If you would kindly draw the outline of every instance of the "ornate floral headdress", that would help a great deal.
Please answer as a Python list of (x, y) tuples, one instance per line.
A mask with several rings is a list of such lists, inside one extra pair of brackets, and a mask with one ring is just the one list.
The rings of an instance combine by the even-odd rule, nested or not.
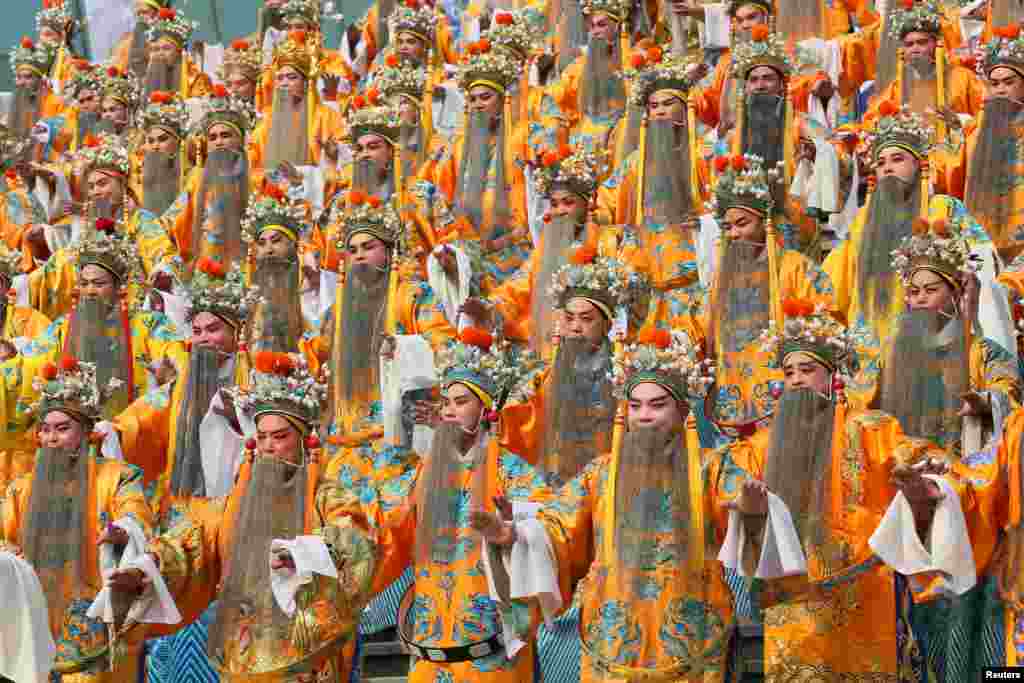
[(87, 135), (78, 151), (79, 157), (86, 162), (86, 177), (91, 171), (100, 170), (127, 178), (130, 168), (129, 154), (127, 149), (124, 145), (116, 136), (106, 133), (101, 133), (97, 135)]
[(391, 34), (408, 33), (417, 37), (429, 48), (434, 43), (434, 35), (438, 18), (437, 13), (430, 3), (425, 2), (421, 3), (417, 0), (406, 0), (396, 6), (388, 18), (388, 23)]
[(901, 39), (910, 32), (918, 32), (938, 35), (941, 30), (941, 11), (935, 0), (901, 0), (892, 9), (889, 15), (887, 29), (889, 35), (897, 39)]
[(489, 332), (476, 328), (466, 328), (459, 333), (459, 340), (438, 352), (437, 363), (441, 378), (441, 386), (445, 388), (457, 383), (467, 386), (484, 404), (486, 408), (499, 410), (507, 401), (522, 402), (532, 396), (536, 388), (535, 382), (543, 366), (539, 358), (529, 350), (515, 351), (507, 340), (494, 340)]
[(621, 24), (628, 18), (632, 10), (634, 4), (633, 0), (582, 0), (580, 4), (582, 13), (586, 16), (593, 14), (605, 14)]
[(73, 248), (71, 252), (79, 272), (87, 265), (96, 265), (102, 267), (116, 277), (123, 288), (131, 284), (140, 284), (144, 281), (143, 274), (143, 265), (134, 241), (122, 232), (118, 232), (116, 223), (110, 219), (101, 218), (95, 221), (95, 229), (86, 230), (78, 246)]
[(305, 31), (290, 31), (285, 39), (274, 49), (273, 66), (275, 71), (283, 67), (292, 67), (301, 73), (304, 77), (309, 78), (313, 73), (318, 64), (317, 50), (310, 37)]
[(467, 92), (476, 85), (485, 85), (504, 95), (508, 88), (520, 78), (525, 63), (513, 57), (508, 52), (493, 50), (491, 42), (485, 38), (467, 46), (464, 61), (458, 68), (457, 81), (463, 92)]
[(237, 263), (229, 270), (221, 263), (202, 256), (196, 263), (194, 274), (190, 284), (191, 288), (190, 303), (187, 314), (187, 320), (191, 321), (197, 315), (204, 312), (213, 314), (225, 320), (237, 330), (244, 325), (250, 314), (261, 301), (257, 287), (246, 283), (244, 273)]
[(111, 98), (125, 105), (131, 113), (137, 108), (140, 96), (138, 82), (128, 74), (114, 65), (110, 65), (101, 71), (102, 98)]
[(1024, 77), (1024, 37), (1022, 37), (1020, 24), (1012, 24), (1008, 26), (992, 28), (993, 38), (986, 46), (983, 58), (978, 70), (982, 75), (987, 76), (996, 68), (1001, 67), (1009, 68)]
[(368, 134), (374, 134), (383, 138), (394, 146), (397, 141), (401, 123), (398, 107), (385, 102), (380, 90), (375, 86), (371, 86), (365, 94), (355, 96), (351, 99), (347, 130), (343, 140), (350, 145), (354, 144), (361, 136)]
[(598, 175), (601, 165), (598, 155), (585, 149), (581, 146), (574, 149), (567, 145), (563, 145), (556, 149), (544, 149), (539, 152), (538, 157), (541, 163), (535, 171), (534, 182), (540, 194), (546, 196), (555, 189), (564, 187), (575, 194), (588, 199), (592, 198), (597, 189), (599, 182)]
[(582, 298), (597, 306), (609, 320), (614, 320), (618, 309), (632, 299), (643, 286), (643, 278), (622, 261), (612, 258), (592, 258), (593, 253), (581, 247), (571, 256), (573, 262), (562, 267), (554, 274), (547, 294), (556, 308), (564, 308), (571, 299)]
[(69, 82), (68, 87), (68, 91), (76, 97), (84, 90), (90, 90), (95, 91), (99, 96), (103, 88), (103, 77), (101, 71), (98, 66), (90, 63), (86, 60), (76, 60), (74, 63), (74, 73)]
[(48, 363), (42, 366), (39, 373), (33, 380), (33, 387), (39, 394), (39, 400), (30, 406), (30, 410), (38, 420), (53, 411), (64, 412), (76, 417), (86, 424), (91, 426), (102, 418), (102, 408), (104, 401), (122, 386), (121, 380), (112, 377), (106, 387), (100, 387), (97, 381), (95, 364), (78, 360), (66, 355), (58, 364)]
[(204, 134), (213, 126), (217, 124), (227, 125), (235, 130), (243, 140), (255, 124), (256, 115), (253, 106), (239, 98), (233, 97), (223, 85), (218, 84), (214, 86), (211, 92), (203, 101), (203, 115), (194, 128), (193, 133)]
[(903, 149), (918, 159), (924, 158), (932, 148), (933, 129), (922, 118), (907, 108), (898, 108), (890, 102), (883, 102), (880, 108), (881, 117), (877, 122), (874, 129), (866, 132), (860, 141), (864, 151), (868, 151), (872, 162), (877, 161), (878, 154), (886, 148), (895, 147)]
[(248, 390), (237, 387), (229, 390), (237, 405), (244, 413), (255, 421), (264, 415), (275, 414), (300, 423), (305, 433), (318, 421), (327, 393), (327, 386), (311, 375), (305, 362), (301, 356), (271, 352), (257, 352), (254, 359), (254, 372)]
[(630, 100), (636, 106), (645, 107), (651, 94), (662, 91), (669, 91), (685, 103), (690, 89), (694, 84), (687, 74), (687, 69), (693, 64), (693, 60), (679, 58), (672, 55), (666, 55), (662, 47), (653, 46), (642, 52), (638, 51), (631, 56), (630, 69), (625, 73), (632, 81)]
[(261, 233), (269, 229), (276, 230), (284, 234), (297, 244), (303, 232), (307, 214), (306, 208), (301, 202), (294, 199), (276, 185), (272, 185), (267, 188), (267, 193), (254, 202), (250, 203), (241, 221), (241, 237), (243, 241), (250, 244), (255, 243)]
[(974, 256), (967, 241), (962, 235), (958, 225), (948, 223), (943, 218), (929, 223), (921, 218), (914, 222), (913, 234), (905, 238), (897, 249), (893, 251), (892, 267), (899, 272), (904, 284), (908, 284), (915, 273), (922, 269), (931, 271), (943, 278), (952, 286), (957, 289), (961, 286), (962, 276), (975, 273), (982, 267), (978, 257)]
[(167, 37), (172, 39), (175, 43), (184, 49), (189, 46), (193, 33), (198, 27), (198, 23), (188, 19), (181, 13), (168, 7), (159, 9), (156, 20), (152, 22), (147, 32), (147, 41), (151, 43), (161, 38)]
[(383, 96), (387, 100), (396, 105), (395, 96), (403, 96), (413, 100), (418, 107), (423, 97), (428, 79), (428, 71), (425, 65), (415, 63), (410, 60), (404, 60), (396, 53), (391, 53), (386, 56), (384, 65), (378, 69), (373, 85)]
[(781, 335), (774, 323), (761, 333), (760, 340), (764, 352), (775, 354), (780, 364), (792, 353), (804, 353), (814, 358), (831, 370), (847, 374), (855, 357), (855, 337), (828, 313), (823, 305), (816, 305), (812, 302), (800, 299), (788, 299), (783, 302), (782, 308), (785, 319)]
[(36, 13), (35, 18), (35, 22), (37, 33), (42, 27), (46, 26), (65, 33), (70, 36), (76, 28), (78, 23), (72, 14), (68, 11), (63, 0), (44, 0), (43, 5), (43, 9)]
[(785, 78), (790, 76), (794, 69), (794, 63), (781, 39), (766, 25), (758, 25), (751, 30), (751, 40), (743, 42), (734, 47), (732, 61), (732, 72), (735, 77), (745, 80), (752, 69), (761, 66), (767, 66), (776, 70)]
[(625, 399), (637, 385), (643, 383), (655, 383), (669, 391), (677, 401), (684, 402), (692, 397), (697, 398), (704, 397), (715, 378), (714, 365), (709, 361), (699, 359), (698, 351), (685, 333), (645, 327), (638, 336), (638, 342), (625, 346), (620, 356), (613, 359), (613, 366), (610, 377), (616, 389), (617, 397)]
[(357, 234), (364, 233), (370, 234), (388, 245), (395, 245), (402, 236), (402, 219), (390, 201), (385, 202), (373, 195), (367, 195), (357, 190), (351, 190), (347, 194), (346, 200), (335, 204), (333, 220), (343, 225), (343, 238), (337, 246), (339, 250), (347, 250), (350, 239)]
[(258, 47), (243, 39), (239, 39), (232, 42), (225, 51), (222, 63), (218, 73), (219, 79), (223, 81), (232, 70), (239, 70), (255, 80), (259, 77), (262, 67), (262, 54)]
[(163, 91), (159, 91), (151, 93), (149, 104), (141, 115), (141, 126), (144, 131), (156, 127), (165, 130), (181, 141), (187, 131), (189, 120), (189, 113), (186, 105), (177, 94)]
[(505, 10), (496, 10), (488, 29), (482, 34), (482, 38), (489, 40), (493, 48), (510, 52), (514, 58), (525, 61), (529, 59), (532, 54), (541, 49), (542, 37), (535, 26), (531, 21), (528, 10), (509, 11)]
[(320, 5), (319, 0), (288, 0), (281, 6), (279, 11), (282, 17), (287, 17), (298, 16), (316, 26), (320, 26)]
[(742, 208), (752, 210), (763, 216), (776, 212), (775, 202), (772, 192), (773, 187), (783, 175), (783, 169), (781, 161), (775, 168), (765, 168), (762, 159), (754, 155), (735, 155), (731, 157), (719, 157), (714, 161), (718, 178), (712, 197), (708, 205), (718, 219), (722, 219), (729, 208)]
[(50, 67), (56, 53), (43, 44), (37, 43), (28, 37), (24, 37), (10, 51), (9, 59), (12, 71), (16, 71), (22, 67), (30, 69), (41, 78), (47, 78)]

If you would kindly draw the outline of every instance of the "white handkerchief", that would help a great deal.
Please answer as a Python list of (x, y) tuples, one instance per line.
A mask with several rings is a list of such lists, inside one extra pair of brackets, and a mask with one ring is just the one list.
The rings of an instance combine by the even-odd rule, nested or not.
[[(755, 573), (756, 578), (769, 579), (801, 574), (805, 574), (807, 570), (806, 559), (788, 507), (776, 494), (768, 492), (768, 515), (766, 521), (762, 550)], [(717, 558), (725, 567), (735, 570), (745, 577), (743, 555), (746, 542), (746, 530), (740, 514), (737, 510), (730, 510), (726, 538)]]
[(0, 552), (0, 590), (4, 603), (4, 618), (0, 620), (0, 676), (16, 683), (38, 683), (46, 678), (52, 667), (56, 656), (56, 646), (50, 633), (47, 601), (37, 576), (30, 564), (9, 552)]
[(289, 616), (293, 615), (296, 608), (295, 595), (300, 587), (310, 582), (314, 573), (337, 579), (338, 574), (323, 538), (319, 536), (308, 535), (296, 537), (292, 540), (276, 539), (272, 540), (268, 561), (272, 561), (278, 550), (288, 550), (295, 564), (294, 570), (286, 568), (278, 569), (271, 569), (271, 588), (277, 604)]
[(940, 486), (943, 498), (935, 509), (929, 536), (929, 549), (925, 547), (918, 536), (911, 506), (901, 491), (897, 493), (878, 527), (869, 540), (870, 547), (879, 558), (899, 573), (909, 575), (932, 571), (940, 572), (949, 580), (949, 589), (958, 596), (971, 589), (976, 583), (976, 569), (966, 524), (958, 494), (944, 478), (930, 475), (925, 475)]

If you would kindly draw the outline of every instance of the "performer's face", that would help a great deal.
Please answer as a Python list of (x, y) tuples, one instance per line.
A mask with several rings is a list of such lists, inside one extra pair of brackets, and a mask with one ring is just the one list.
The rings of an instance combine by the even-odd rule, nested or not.
[(821, 394), (826, 394), (829, 387), (829, 373), (826, 367), (809, 355), (797, 352), (791, 354), (784, 359), (783, 363), (784, 385), (786, 390), (794, 390), (804, 388), (811, 389)]
[(255, 256), (257, 260), (268, 258), (287, 258), (291, 250), (291, 242), (289, 238), (277, 230), (265, 230), (257, 237), (255, 248)]
[(156, 19), (158, 12), (159, 11), (141, 0), (135, 3), (135, 14), (138, 19), (148, 23)]
[(1024, 102), (1024, 78), (1012, 69), (1004, 67), (997, 67), (990, 72), (988, 80), (988, 97), (1004, 97), (1019, 102)]
[(653, 120), (668, 120), (680, 123), (684, 122), (685, 110), (685, 106), (678, 97), (665, 91), (657, 91), (649, 96), (648, 101), (648, 110), (649, 118)]
[(419, 37), (407, 32), (400, 32), (397, 37), (397, 43), (396, 48), (398, 53), (403, 57), (419, 62), (423, 61), (425, 54), (425, 46)]
[(152, 127), (146, 134), (145, 143), (143, 148), (145, 152), (160, 152), (168, 154), (174, 154), (178, 146), (178, 139), (172, 135), (165, 129), (157, 127)]
[(116, 292), (116, 282), (114, 276), (108, 271), (102, 267), (94, 264), (89, 264), (84, 267), (79, 275), (77, 284), (80, 294), (84, 298), (92, 298), (109, 301), (113, 299)]
[(148, 46), (151, 61), (167, 64), (172, 64), (176, 63), (181, 53), (181, 49), (174, 41), (164, 38), (155, 41)]
[(681, 427), (683, 418), (676, 400), (665, 388), (658, 384), (652, 383), (639, 383), (632, 391), (629, 396), (629, 407), (628, 414), (629, 426), (634, 429), (641, 428), (668, 429)]
[(356, 142), (355, 156), (357, 161), (366, 160), (373, 160), (377, 166), (383, 173), (387, 168), (392, 155), (392, 149), (390, 144), (381, 136), (374, 134), (366, 134), (359, 137)]
[(128, 108), (124, 103), (111, 97), (108, 97), (103, 100), (101, 118), (104, 120), (112, 122), (117, 130), (121, 130), (128, 124)]
[(604, 40), (611, 44), (616, 37), (618, 32), (619, 24), (611, 17), (604, 13), (595, 13), (590, 16), (588, 24), (589, 33), (590, 37)]
[(388, 254), (387, 245), (379, 239), (368, 233), (359, 233), (350, 238), (348, 251), (351, 262), (354, 266), (363, 265), (379, 268), (384, 268), (387, 262)]
[(909, 32), (902, 39), (902, 46), (904, 50), (904, 54), (907, 61), (911, 61), (919, 59), (925, 59), (930, 60), (934, 59), (934, 55), (937, 43), (936, 37), (930, 34), (921, 32)]
[(248, 102), (253, 100), (255, 95), (255, 82), (242, 72), (238, 70), (234, 70), (226, 74), (225, 85), (228, 91), (232, 96)]
[(96, 91), (91, 89), (83, 89), (78, 92), (76, 101), (80, 111), (87, 113), (98, 114), (100, 111), (100, 99)]
[(768, 17), (763, 8), (753, 5), (744, 5), (737, 9), (733, 18), (734, 25), (739, 31), (748, 32), (758, 25), (763, 25), (768, 23)]
[(15, 73), (15, 84), (17, 89), (25, 92), (36, 93), (40, 92), (42, 79), (37, 74), (27, 67), (19, 67)]
[(410, 125), (416, 125), (419, 121), (419, 105), (408, 98), (403, 96), (397, 99), (400, 120), (403, 124)]
[(124, 195), (124, 189), (121, 181), (101, 171), (93, 171), (89, 176), (87, 180), (88, 194), (90, 201), (106, 200), (113, 206), (117, 207), (123, 205)]
[(896, 176), (906, 183), (912, 182), (917, 173), (919, 165), (917, 159), (904, 149), (897, 147), (890, 147), (880, 151), (875, 167), (876, 174), (878, 178), (889, 176)]
[(291, 15), (284, 18), (282, 23), (285, 29), (289, 31), (314, 31), (316, 27), (305, 18), (299, 15)]
[(41, 43), (53, 46), (60, 46), (64, 44), (65, 40), (65, 33), (49, 25), (43, 25), (39, 30), (38, 37)]
[(761, 94), (782, 95), (782, 79), (780, 74), (773, 68), (766, 66), (758, 66), (751, 70), (748, 75), (747, 84), (747, 94)]
[(567, 190), (554, 190), (550, 193), (549, 200), (549, 205), (550, 213), (554, 216), (572, 216), (577, 223), (583, 222), (586, 217), (588, 205), (587, 200), (579, 195)]
[(259, 454), (295, 464), (300, 464), (300, 446), (299, 433), (294, 426), (283, 417), (271, 414), (260, 417), (257, 427), (257, 449)]
[(291, 97), (297, 101), (302, 99), (306, 84), (305, 79), (299, 71), (291, 67), (286, 66), (279, 68), (275, 76), (275, 85), (278, 90), (286, 90)]
[(501, 97), (498, 92), (491, 88), (483, 85), (477, 85), (470, 89), (468, 97), (468, 105), (470, 112), (484, 112), (490, 114), (492, 118), (497, 117), (501, 106)]
[(482, 402), (469, 388), (462, 384), (454, 383), (445, 390), (442, 396), (441, 418), (444, 422), (457, 425), (468, 431), (475, 431), (480, 422), (481, 415), (484, 407)]
[(240, 150), (242, 142), (240, 137), (236, 130), (230, 126), (222, 124), (214, 124), (209, 129), (207, 133), (207, 139), (209, 151)]
[(54, 448), (69, 451), (77, 451), (81, 444), (84, 434), (84, 430), (82, 424), (66, 413), (58, 411), (52, 411), (43, 418), (38, 430), (41, 444), (44, 448)]
[(607, 335), (610, 324), (605, 315), (591, 302), (581, 298), (574, 298), (567, 301), (563, 311), (563, 323), (565, 336), (569, 338), (583, 338), (597, 347)]
[(208, 312), (201, 312), (194, 317), (192, 322), (191, 342), (194, 348), (203, 346), (217, 349), (226, 354), (231, 354), (236, 350), (235, 331), (228, 323), (218, 316)]
[(721, 228), (728, 236), (730, 240), (761, 244), (765, 243), (766, 233), (763, 219), (752, 212), (739, 208), (731, 208), (726, 210), (723, 224)]
[(944, 312), (952, 310), (955, 293), (953, 287), (944, 279), (932, 271), (922, 269), (914, 273), (909, 284), (906, 289), (906, 300), (910, 310), (927, 310), (935, 312)]

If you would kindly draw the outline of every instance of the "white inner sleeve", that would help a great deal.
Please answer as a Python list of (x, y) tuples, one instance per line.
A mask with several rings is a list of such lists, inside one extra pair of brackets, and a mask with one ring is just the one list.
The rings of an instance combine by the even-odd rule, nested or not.
[(287, 615), (292, 616), (296, 608), (295, 594), (302, 586), (311, 582), (314, 573), (336, 579), (338, 575), (328, 549), (322, 537), (314, 535), (303, 535), (290, 540), (274, 539), (271, 544), (267, 562), (272, 562), (278, 551), (288, 551), (295, 565), (294, 570), (289, 568), (271, 569), (271, 588), (276, 602)]
[(52, 667), (56, 656), (56, 646), (50, 633), (47, 602), (37, 575), (29, 563), (9, 552), (1, 551), (0, 556), (0, 595), (4, 595), (4, 617), (0, 623), (0, 675), (16, 683), (37, 683), (46, 678)]

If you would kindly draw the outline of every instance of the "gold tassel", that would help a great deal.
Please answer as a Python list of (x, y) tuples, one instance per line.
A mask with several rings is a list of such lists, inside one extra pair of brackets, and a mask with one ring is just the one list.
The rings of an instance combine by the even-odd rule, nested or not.
[(923, 219), (927, 220), (930, 213), (931, 170), (929, 160), (926, 155), (920, 162), (919, 183), (920, 181), (920, 199), (919, 216)]
[(736, 90), (736, 115), (733, 138), (730, 146), (732, 155), (737, 156), (742, 154), (742, 147), (743, 131), (745, 116), (745, 81), (739, 80), (735, 84)]
[(702, 202), (700, 186), (698, 157), (699, 151), (696, 133), (696, 105), (692, 91), (687, 97), (687, 131), (690, 165), (691, 204), (695, 207), (700, 206)]
[[(603, 562), (608, 563), (615, 557), (615, 535), (614, 531), (616, 527), (615, 508), (617, 477), (623, 437), (626, 425), (627, 400), (619, 400), (613, 425), (610, 468), (608, 479), (608, 494), (605, 507), (605, 517), (603, 543)], [(623, 341), (617, 336), (613, 343), (613, 356), (617, 363), (621, 361), (623, 352)]]
[(897, 48), (897, 60), (895, 80), (895, 86), (894, 90), (896, 98), (897, 106), (903, 106), (903, 83), (904, 61), (904, 55), (903, 48)]
[(620, 52), (621, 66), (624, 73), (629, 67), (627, 54), (630, 46), (630, 41), (627, 17), (624, 17), (621, 23), (620, 40)]
[[(936, 93), (937, 107), (940, 112), (947, 106), (946, 97), (945, 71), (946, 67), (945, 51), (944, 42), (940, 40), (937, 45), (935, 54), (936, 64)], [(945, 120), (940, 113), (936, 125), (936, 140), (946, 140), (947, 128)]]
[(645, 111), (641, 124), (638, 149), (638, 165), (635, 212), (634, 222), (637, 227), (644, 225), (644, 200), (646, 176), (646, 158), (647, 136), (648, 118)]
[(783, 172), (787, 189), (792, 181), (792, 170), (795, 166), (794, 160), (795, 158), (794, 139), (792, 134), (794, 130), (794, 109), (791, 97), (788, 87), (784, 86), (787, 92), (784, 105), (786, 109), (785, 114), (783, 150), (784, 154), (783, 160), (784, 164)]
[(782, 335), (784, 325), (780, 286), (779, 260), (777, 238), (777, 233), (772, 214), (773, 208), (770, 202), (766, 219), (766, 243), (768, 259), (771, 309), (774, 324), (778, 334)]
[(702, 461), (700, 444), (695, 417), (691, 410), (686, 417), (685, 435), (688, 461), (689, 508), (689, 541), (687, 550), (689, 566), (693, 577), (703, 576), (705, 561), (705, 533)]

